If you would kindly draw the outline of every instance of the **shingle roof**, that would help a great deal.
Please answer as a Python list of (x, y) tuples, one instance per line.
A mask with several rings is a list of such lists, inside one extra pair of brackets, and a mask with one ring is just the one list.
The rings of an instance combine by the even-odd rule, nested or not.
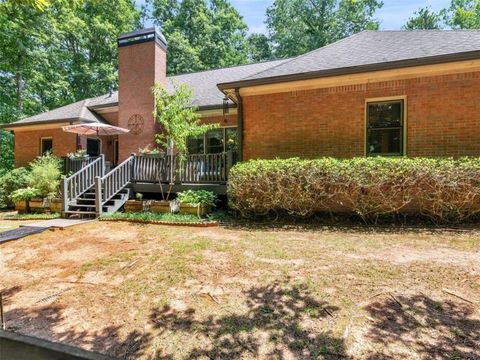
[(431, 58), (463, 53), (479, 52), (476, 57), (480, 58), (480, 31), (476, 30), (419, 30), (417, 31), (364, 31), (326, 46), (289, 60), (283, 63), (242, 79), (245, 82), (263, 79), (276, 78), (280, 81), (282, 76), (289, 76), (297, 74), (327, 73), (344, 69), (346, 73), (350, 69), (364, 66), (397, 63), (398, 67), (402, 66), (401, 62)]
[[(71, 121), (94, 122), (102, 122), (100, 118), (88, 109), (89, 98), (85, 100), (79, 101), (65, 106), (48, 111), (40, 114), (25, 118), (13, 123), (16, 125), (27, 125), (42, 122), (48, 123), (49, 122), (55, 122), (60, 120)], [(12, 124), (9, 124), (10, 127)]]
[(278, 60), (238, 66), (185, 74), (173, 76), (168, 78), (171, 83), (175, 82), (179, 84), (184, 83), (190, 86), (194, 90), (193, 99), (193, 105), (201, 107), (217, 105), (221, 105), (224, 94), (217, 89), (217, 84), (221, 82), (228, 82), (237, 81), (273, 67), (284, 63), (287, 59)]
[[(217, 85), (220, 82), (224, 82), (237, 81), (274, 66), (284, 63), (287, 59), (270, 61), (230, 67), (183, 74), (168, 77), (170, 91), (173, 89), (173, 83), (189, 85), (193, 90), (193, 105), (200, 107), (205, 107), (218, 105), (222, 105), (222, 101), (224, 97), (223, 93), (218, 90)], [(104, 106), (118, 102), (118, 92), (113, 92), (111, 96), (105, 95), (90, 99), (88, 107)]]
[[(223, 94), (217, 87), (224, 88), (235, 86), (245, 86), (249, 84), (283, 81), (294, 78), (318, 77), (340, 73), (349, 73), (377, 69), (382, 66), (389, 67), (411, 66), (422, 61), (451, 61), (466, 56), (470, 58), (480, 58), (480, 30), (420, 30), (418, 31), (365, 31), (294, 58), (224, 68), (172, 76), (168, 78), (171, 90), (174, 82), (188, 84), (194, 91), (193, 105), (200, 107), (218, 106), (222, 104)], [(81, 101), (18, 121), (8, 126), (78, 119), (82, 121), (101, 121), (91, 108), (118, 104), (118, 91), (113, 93)]]

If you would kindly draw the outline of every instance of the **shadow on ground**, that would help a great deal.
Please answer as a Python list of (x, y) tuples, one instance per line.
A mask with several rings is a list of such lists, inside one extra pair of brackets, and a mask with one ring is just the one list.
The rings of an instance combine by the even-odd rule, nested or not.
[[(366, 336), (366, 340), (374, 344), (412, 350), (419, 357), (425, 359), (480, 359), (480, 320), (473, 318), (475, 314), (475, 307), (467, 302), (446, 300), (442, 302), (436, 301), (422, 294), (410, 296), (390, 296), (383, 300), (372, 303), (365, 308), (373, 322)], [(399, 357), (389, 356), (384, 353), (370, 354), (369, 359), (393, 359)]]
[[(340, 308), (314, 298), (306, 286), (282, 282), (276, 282), (268, 285), (252, 287), (244, 291), (246, 310), (219, 316), (212, 315), (206, 318), (197, 315), (195, 309), (180, 311), (167, 307), (152, 310), (149, 321), (153, 328), (147, 332), (132, 331), (127, 334), (118, 326), (107, 326), (98, 331), (64, 330), (66, 305), (53, 304), (37, 307), (33, 309), (15, 308), (10, 298), (20, 287), (5, 289), (3, 293), (9, 309), (5, 314), (10, 328), (21, 333), (41, 334), (43, 338), (79, 346), (122, 359), (135, 359), (144, 355), (149, 359), (185, 359), (208, 358), (212, 359), (263, 358), (281, 359), (291, 357), (301, 359), (349, 359), (344, 341), (327, 330), (329, 321), (336, 321)], [(362, 357), (370, 360), (406, 358), (412, 354), (427, 359), (480, 359), (480, 324), (473, 305), (459, 300), (438, 302), (421, 293), (410, 296), (389, 296), (378, 297), (364, 308), (369, 321), (362, 340), (369, 344), (368, 349), (378, 349), (373, 353), (362, 353)], [(180, 335), (187, 335), (196, 341), (193, 349), (183, 349), (171, 354), (157, 347), (155, 356), (152, 348), (157, 338), (167, 339), (170, 332), (178, 339)]]
[[(210, 339), (210, 344), (205, 348), (196, 347), (183, 357), (187, 359), (204, 358), (216, 359), (239, 358), (256, 358), (260, 356), (271, 358), (285, 358), (285, 351), (293, 352), (299, 358), (312, 358), (323, 357), (329, 359), (342, 358), (346, 356), (343, 342), (329, 333), (305, 328), (302, 323), (306, 319), (315, 319), (333, 317), (338, 308), (317, 300), (312, 297), (305, 286), (286, 286), (277, 282), (270, 285), (259, 287), (253, 287), (245, 292), (248, 311), (241, 314), (235, 314), (219, 317), (212, 316), (203, 320), (196, 319), (195, 310), (191, 309), (181, 312), (174, 311), (168, 307), (151, 312), (151, 320), (160, 332), (169, 331), (190, 333), (194, 336), (201, 336)], [(262, 342), (273, 344), (267, 353), (262, 353)], [(172, 354), (160, 356), (156, 359), (173, 359)], [(267, 334), (267, 338), (261, 338), (260, 334)]]
[[(124, 359), (134, 359), (143, 354), (144, 346), (147, 344), (149, 336), (136, 331), (132, 331), (125, 336), (120, 334), (121, 326), (107, 326), (96, 332), (69, 330), (62, 330), (61, 325), (68, 321), (64, 315), (67, 306), (55, 304), (34, 307), (30, 309), (24, 308), (15, 308), (11, 299), (13, 295), (21, 290), (20, 286), (1, 290), (4, 300), (4, 304), (6, 308), (5, 317), (8, 331), (12, 331), (35, 336), (48, 340), (67, 344), (84, 348), (93, 351)], [(88, 318), (84, 321), (88, 322)]]

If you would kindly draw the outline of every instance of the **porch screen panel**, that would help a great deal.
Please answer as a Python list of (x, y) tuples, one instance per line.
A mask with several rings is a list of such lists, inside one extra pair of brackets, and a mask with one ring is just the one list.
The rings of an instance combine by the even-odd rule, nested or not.
[(404, 100), (397, 100), (395, 101), (373, 102), (367, 104), (367, 155), (399, 156), (403, 155), (403, 129), (404, 123), (403, 119), (404, 109)]

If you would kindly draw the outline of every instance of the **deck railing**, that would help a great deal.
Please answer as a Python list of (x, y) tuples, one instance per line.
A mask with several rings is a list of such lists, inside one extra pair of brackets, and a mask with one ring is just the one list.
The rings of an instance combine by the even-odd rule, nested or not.
[(100, 157), (96, 158), (71, 176), (69, 177), (63, 176), (61, 184), (62, 200), (62, 210), (66, 211), (70, 202), (74, 200), (91, 188), (95, 183), (95, 178), (99, 176), (103, 176), (105, 171), (105, 162), (104, 157), (102, 154)]
[(129, 185), (132, 180), (132, 167), (135, 156), (133, 155), (127, 159), (103, 177), (97, 177), (95, 180), (96, 204), (96, 209), (97, 215), (101, 215), (102, 213), (103, 206), (119, 192), (128, 185)]
[(63, 158), (63, 173), (66, 175), (73, 174), (77, 172), (99, 158), (100, 157), (90, 157), (86, 159), (71, 159), (67, 157)]
[(222, 152), (224, 153), (210, 154), (187, 155), (183, 160), (176, 155), (160, 156), (162, 155), (137, 155), (134, 159), (132, 180), (136, 182), (188, 183), (205, 184), (219, 183), (220, 184), (226, 183), (228, 179), (228, 172), (233, 164), (233, 152)]

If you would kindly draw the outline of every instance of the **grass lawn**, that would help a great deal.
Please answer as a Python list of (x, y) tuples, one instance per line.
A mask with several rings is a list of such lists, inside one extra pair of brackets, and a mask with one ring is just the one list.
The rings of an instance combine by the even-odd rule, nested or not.
[(0, 246), (0, 291), (4, 293), (7, 327), (12, 330), (83, 347), (127, 359), (223, 359), (227, 358), (262, 359), (339, 359), (480, 359), (480, 232), (352, 230), (317, 229), (311, 230), (224, 228), (195, 228), (103, 222), (95, 222), (63, 230), (49, 231)]
[[(33, 222), (33, 221), (16, 220), (16, 221), (9, 220), (5, 220), (0, 218), (0, 232), (6, 231), (18, 228), (20, 225), (27, 224)], [(2, 252), (2, 248), (0, 248), (0, 255)], [(1, 259), (0, 262), (1, 264)], [(1, 290), (1, 286), (0, 288)]]

